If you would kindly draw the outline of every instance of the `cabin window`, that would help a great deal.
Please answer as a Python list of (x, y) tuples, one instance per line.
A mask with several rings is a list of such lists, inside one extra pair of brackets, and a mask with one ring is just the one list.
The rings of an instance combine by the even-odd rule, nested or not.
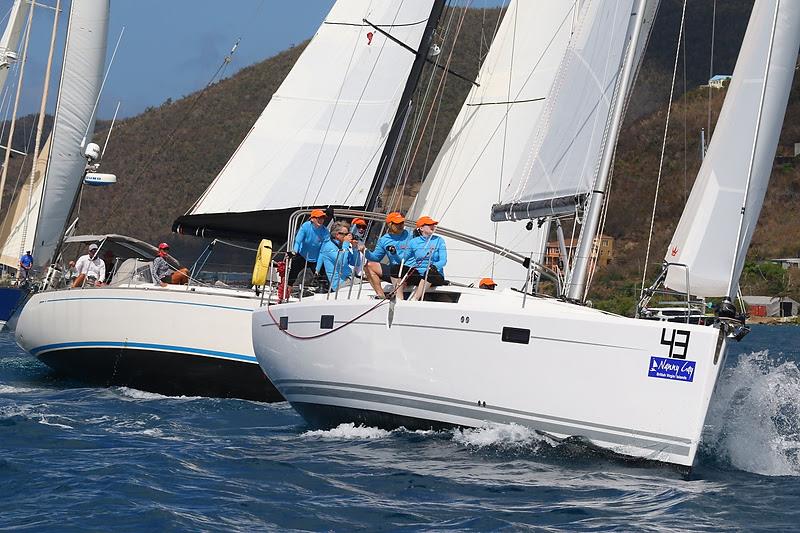
[(279, 329), (282, 330), (288, 330), (289, 320), (288, 316), (281, 316), (279, 319)]
[(334, 323), (334, 315), (321, 315), (320, 324), (320, 329), (333, 329)]
[(524, 344), (529, 344), (530, 338), (530, 330), (528, 329), (508, 327), (504, 327), (502, 331), (502, 341), (506, 342)]

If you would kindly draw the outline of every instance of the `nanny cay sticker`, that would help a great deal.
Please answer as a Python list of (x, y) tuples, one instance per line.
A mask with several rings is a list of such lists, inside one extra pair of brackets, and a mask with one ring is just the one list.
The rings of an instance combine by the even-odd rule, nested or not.
[(648, 376), (653, 377), (688, 382), (692, 382), (694, 377), (696, 361), (680, 360), (655, 356), (651, 356)]

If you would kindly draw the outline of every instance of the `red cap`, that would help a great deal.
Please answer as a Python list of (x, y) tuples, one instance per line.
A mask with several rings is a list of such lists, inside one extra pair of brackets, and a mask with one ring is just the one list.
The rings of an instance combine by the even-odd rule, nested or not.
[(487, 287), (491, 286), (492, 287), (497, 285), (493, 280), (492, 278), (482, 278), (479, 283), (479, 288), (482, 287), (487, 286)]
[(324, 210), (320, 209), (315, 209), (311, 211), (310, 216), (310, 217), (315, 218), (321, 218), (326, 216)]
[(405, 221), (405, 217), (399, 212), (391, 212), (387, 214), (385, 221), (388, 223), (403, 224)]
[(352, 219), (351, 224), (354, 225), (367, 227), (367, 223), (363, 218), (359, 218), (357, 217)]
[(436, 225), (439, 223), (431, 218), (432, 217), (427, 216), (423, 216), (419, 218), (418, 218), (416, 222), (416, 227), (419, 228), (426, 225)]
[(161, 250), (168, 249), (170, 248), (168, 244), (164, 242), (163, 242), (158, 245), (158, 249)]

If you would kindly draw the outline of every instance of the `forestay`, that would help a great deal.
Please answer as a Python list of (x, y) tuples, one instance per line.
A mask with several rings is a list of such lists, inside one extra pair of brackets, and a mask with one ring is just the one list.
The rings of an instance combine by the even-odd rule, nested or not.
[(24, 30), (24, 26), (28, 16), (30, 5), (27, 0), (15, 0), (8, 14), (7, 24), (1, 39), (0, 40), (0, 93), (4, 89), (8, 74)]
[(34, 243), (34, 262), (37, 267), (48, 266), (62, 238), (82, 180), (86, 162), (83, 155), (83, 149), (93, 133), (96, 117), (94, 111), (102, 82), (106, 51), (109, 8), (109, 0), (81, 0), (72, 2), (66, 40), (61, 78), (52, 135), (52, 144), (45, 177), (43, 197), (40, 205)]
[[(534, 261), (542, 261), (548, 225), (528, 231), (524, 222), (511, 224), (488, 224), (485, 215), (493, 204), (499, 202), (501, 192), (509, 185), (514, 171), (530, 150), (529, 139), (543, 109), (574, 27), (575, 3), (544, 0), (511, 0), (476, 80), (478, 84), (472, 88), (410, 212), (411, 217), (429, 215), (444, 225), (528, 256), (532, 253)], [(448, 243), (447, 278), (468, 284), (489, 275), (500, 285), (522, 286), (527, 271), (519, 265), (489, 252), (457, 243)]]
[[(736, 292), (746, 255), (762, 205), (770, 174), (791, 87), (800, 44), (800, 2), (792, 0), (758, 0), (755, 4), (727, 95), (709, 148), (665, 258), (665, 262), (686, 265), (669, 267), (665, 284), (669, 288), (703, 297), (734, 296), (728, 292)], [(689, 288), (685, 285), (687, 267), (689, 276)]]
[(32, 179), (26, 179), (5, 215), (0, 228), (0, 264), (17, 269), (21, 254), (33, 248), (34, 230), (37, 224), (38, 209), (42, 191), (43, 180), (50, 149), (50, 138), (48, 138), (41, 151), (33, 172)]
[(200, 233), (208, 230), (219, 233), (284, 236), (288, 214), (302, 205), (362, 207), (366, 204), (382, 151), (416, 55), (367, 24), (365, 19), (396, 39), (415, 49), (419, 46), (432, 10), (433, 0), (340, 0), (333, 7), (324, 22), (231, 159), (188, 213), (175, 222), (177, 231)]
[[(566, 51), (556, 81), (551, 88), (546, 109), (526, 143), (532, 147), (529, 157), (523, 160), (514, 172), (514, 179), (503, 192), (501, 202), (492, 209), (492, 220), (497, 221), (525, 219), (571, 212), (584, 201), (596, 177), (606, 134), (606, 129), (633, 19), (634, 0), (621, 0), (613, 2), (591, 0), (582, 3), (575, 34)], [(654, 14), (657, 5), (655, 1), (651, 6)]]

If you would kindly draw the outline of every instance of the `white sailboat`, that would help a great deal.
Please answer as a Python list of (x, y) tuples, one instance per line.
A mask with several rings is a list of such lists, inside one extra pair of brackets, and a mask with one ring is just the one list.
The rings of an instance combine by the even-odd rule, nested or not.
[[(303, 205), (364, 207), (368, 191), (373, 187), (392, 141), (393, 123), (402, 123), (413, 86), (412, 78), (419, 75), (443, 2), (433, 0), (393, 1), (340, 0), (336, 4), (235, 153), (196, 204), (174, 224), (177, 232), (208, 237), (230, 236), (252, 240), (286, 235), (288, 214)], [(257, 365), (250, 334), (250, 315), (263, 299), (254, 291), (210, 287), (197, 284), (164, 287), (130, 276), (119, 276), (109, 287), (51, 291), (34, 296), (23, 312), (16, 329), (19, 344), (51, 366), (80, 379), (170, 394), (220, 396), (272, 401), (283, 399)], [(411, 53), (392, 39), (424, 52)]]
[[(252, 333), (258, 361), (284, 396), (310, 423), (326, 427), (346, 422), (413, 428), (483, 425), (488, 422), (519, 423), (556, 438), (574, 437), (623, 455), (673, 464), (688, 470), (694, 463), (709, 402), (725, 357), (729, 337), (742, 334), (743, 323), (724, 312), (710, 325), (662, 323), (613, 315), (583, 305), (593, 240), (598, 230), (601, 204), (623, 106), (646, 35), (646, 17), (655, 9), (644, 0), (615, 2), (581, 1), (578, 28), (570, 40), (553, 87), (548, 110), (541, 115), (531, 158), (520, 161), (519, 171), (493, 211), (494, 220), (518, 220), (556, 214), (586, 205), (582, 252), (560, 300), (512, 291), (490, 291), (454, 286), (435, 287), (426, 301), (378, 301), (359, 294), (319, 295), (297, 302), (268, 306), (254, 312)], [(671, 249), (696, 251), (696, 258), (681, 265), (682, 279), (667, 278), (670, 287), (679, 288), (688, 267), (691, 293), (731, 294), (735, 289), (769, 175), (800, 44), (800, 3), (783, 0), (756, 0), (723, 113)], [(721, 271), (714, 271), (715, 289), (705, 290), (705, 262), (716, 261), (717, 249), (703, 249), (703, 241), (723, 235), (731, 247)], [(720, 206), (732, 223), (704, 222), (709, 206)], [(437, 229), (449, 242), (461, 235)], [(504, 248), (485, 243), (485, 249), (501, 254)]]

